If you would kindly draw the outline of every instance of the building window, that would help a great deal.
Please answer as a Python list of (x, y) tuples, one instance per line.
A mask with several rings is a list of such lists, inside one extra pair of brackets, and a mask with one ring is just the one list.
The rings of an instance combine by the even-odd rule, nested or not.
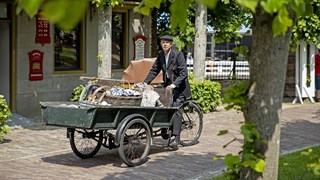
[(9, 19), (10, 17), (10, 15), (11, 11), (10, 13), (11, 7), (10, 9), (10, 4), (4, 3), (0, 3), (0, 19)]
[(127, 37), (127, 30), (126, 23), (128, 18), (127, 17), (127, 11), (122, 11), (120, 12), (113, 12), (112, 15), (112, 69), (123, 69), (125, 68), (127, 63), (125, 62), (126, 54), (127, 50), (125, 45), (128, 43), (126, 43)]
[(54, 47), (55, 52), (54, 61), (54, 70), (57, 71), (72, 71), (83, 70), (84, 58), (84, 37), (83, 32), (84, 26), (83, 28), (83, 23), (78, 24), (76, 27), (69, 31), (66, 31), (62, 30), (56, 26), (54, 27), (55, 29), (55, 43)]

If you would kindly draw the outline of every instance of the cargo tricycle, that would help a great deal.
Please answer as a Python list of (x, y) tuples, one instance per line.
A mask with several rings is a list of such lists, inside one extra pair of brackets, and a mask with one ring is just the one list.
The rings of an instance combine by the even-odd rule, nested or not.
[(118, 148), (119, 155), (125, 164), (131, 167), (143, 164), (147, 161), (151, 145), (152, 145), (153, 137), (160, 136), (164, 139), (170, 141), (173, 119), (177, 111), (182, 111), (181, 140), (179, 145), (186, 146), (190, 146), (197, 143), (202, 131), (203, 119), (203, 115), (200, 107), (193, 100), (187, 100), (179, 107), (161, 107), (123, 106), (113, 106), (95, 105), (85, 106), (78, 102), (40, 102), (44, 125), (58, 126), (67, 128), (67, 138), (69, 138), (71, 148), (75, 155), (84, 159), (93, 157), (99, 150), (102, 146), (111, 149)]

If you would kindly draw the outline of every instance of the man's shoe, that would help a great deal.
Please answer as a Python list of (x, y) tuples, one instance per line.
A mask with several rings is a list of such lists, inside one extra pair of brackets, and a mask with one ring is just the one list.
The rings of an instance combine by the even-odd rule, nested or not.
[(170, 140), (169, 147), (175, 147), (179, 145), (180, 143), (180, 138), (178, 136), (174, 136), (176, 137), (171, 141)]
[(169, 147), (174, 147), (178, 146), (180, 142), (178, 142), (175, 140), (173, 140), (170, 144), (169, 142)]

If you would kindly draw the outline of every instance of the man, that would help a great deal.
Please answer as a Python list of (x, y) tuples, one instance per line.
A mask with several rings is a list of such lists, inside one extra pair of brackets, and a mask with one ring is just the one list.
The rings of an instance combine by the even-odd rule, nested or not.
[[(160, 38), (160, 42), (162, 49), (158, 53), (157, 57), (151, 69), (144, 82), (150, 84), (151, 82), (159, 73), (162, 69), (163, 75), (164, 86), (168, 90), (173, 90), (173, 106), (176, 107), (180, 106), (185, 100), (191, 96), (190, 87), (188, 80), (188, 74), (186, 62), (183, 53), (179, 51), (174, 47), (172, 46), (173, 38), (170, 36), (166, 35)], [(173, 138), (169, 144), (170, 147), (177, 146), (180, 142), (180, 137), (182, 121), (181, 122), (182, 116), (182, 112), (178, 111), (173, 121)]]

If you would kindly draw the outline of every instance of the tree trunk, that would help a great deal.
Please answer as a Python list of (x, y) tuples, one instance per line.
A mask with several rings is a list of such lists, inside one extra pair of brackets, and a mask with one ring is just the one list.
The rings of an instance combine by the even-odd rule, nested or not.
[(280, 124), (282, 104), (285, 80), (291, 33), (291, 29), (284, 35), (277, 36), (276, 38), (273, 37), (272, 28), (272, 21), (274, 17), (268, 14), (259, 6), (253, 17), (253, 38), (251, 54), (249, 63), (250, 65), (250, 74), (248, 94), (248, 101), (245, 109), (244, 110), (245, 123), (254, 123), (262, 138), (268, 142), (267, 144), (259, 143), (256, 144), (256, 150), (266, 157), (265, 161), (266, 165), (264, 170), (263, 175), (247, 168), (242, 169), (240, 173), (240, 179), (262, 179), (273, 180), (278, 178), (278, 167), (280, 132)]
[(202, 3), (197, 3), (196, 7), (195, 24), (196, 31), (194, 43), (194, 56), (193, 69), (194, 77), (199, 80), (201, 81), (204, 79), (205, 75), (205, 66), (206, 48), (207, 36), (206, 32), (207, 24), (207, 7), (201, 4)]
[(151, 57), (156, 57), (158, 53), (157, 40), (157, 25), (158, 9), (156, 8), (155, 7), (152, 11), (151, 18), (152, 16), (152, 24), (151, 31), (152, 35), (151, 46)]
[(111, 70), (112, 64), (112, 7), (111, 6), (104, 8), (100, 7), (98, 10), (98, 55), (102, 57), (101, 59), (97, 59), (99, 60), (98, 65), (98, 73), (97, 73), (99, 78), (111, 78), (111, 74), (112, 68)]

